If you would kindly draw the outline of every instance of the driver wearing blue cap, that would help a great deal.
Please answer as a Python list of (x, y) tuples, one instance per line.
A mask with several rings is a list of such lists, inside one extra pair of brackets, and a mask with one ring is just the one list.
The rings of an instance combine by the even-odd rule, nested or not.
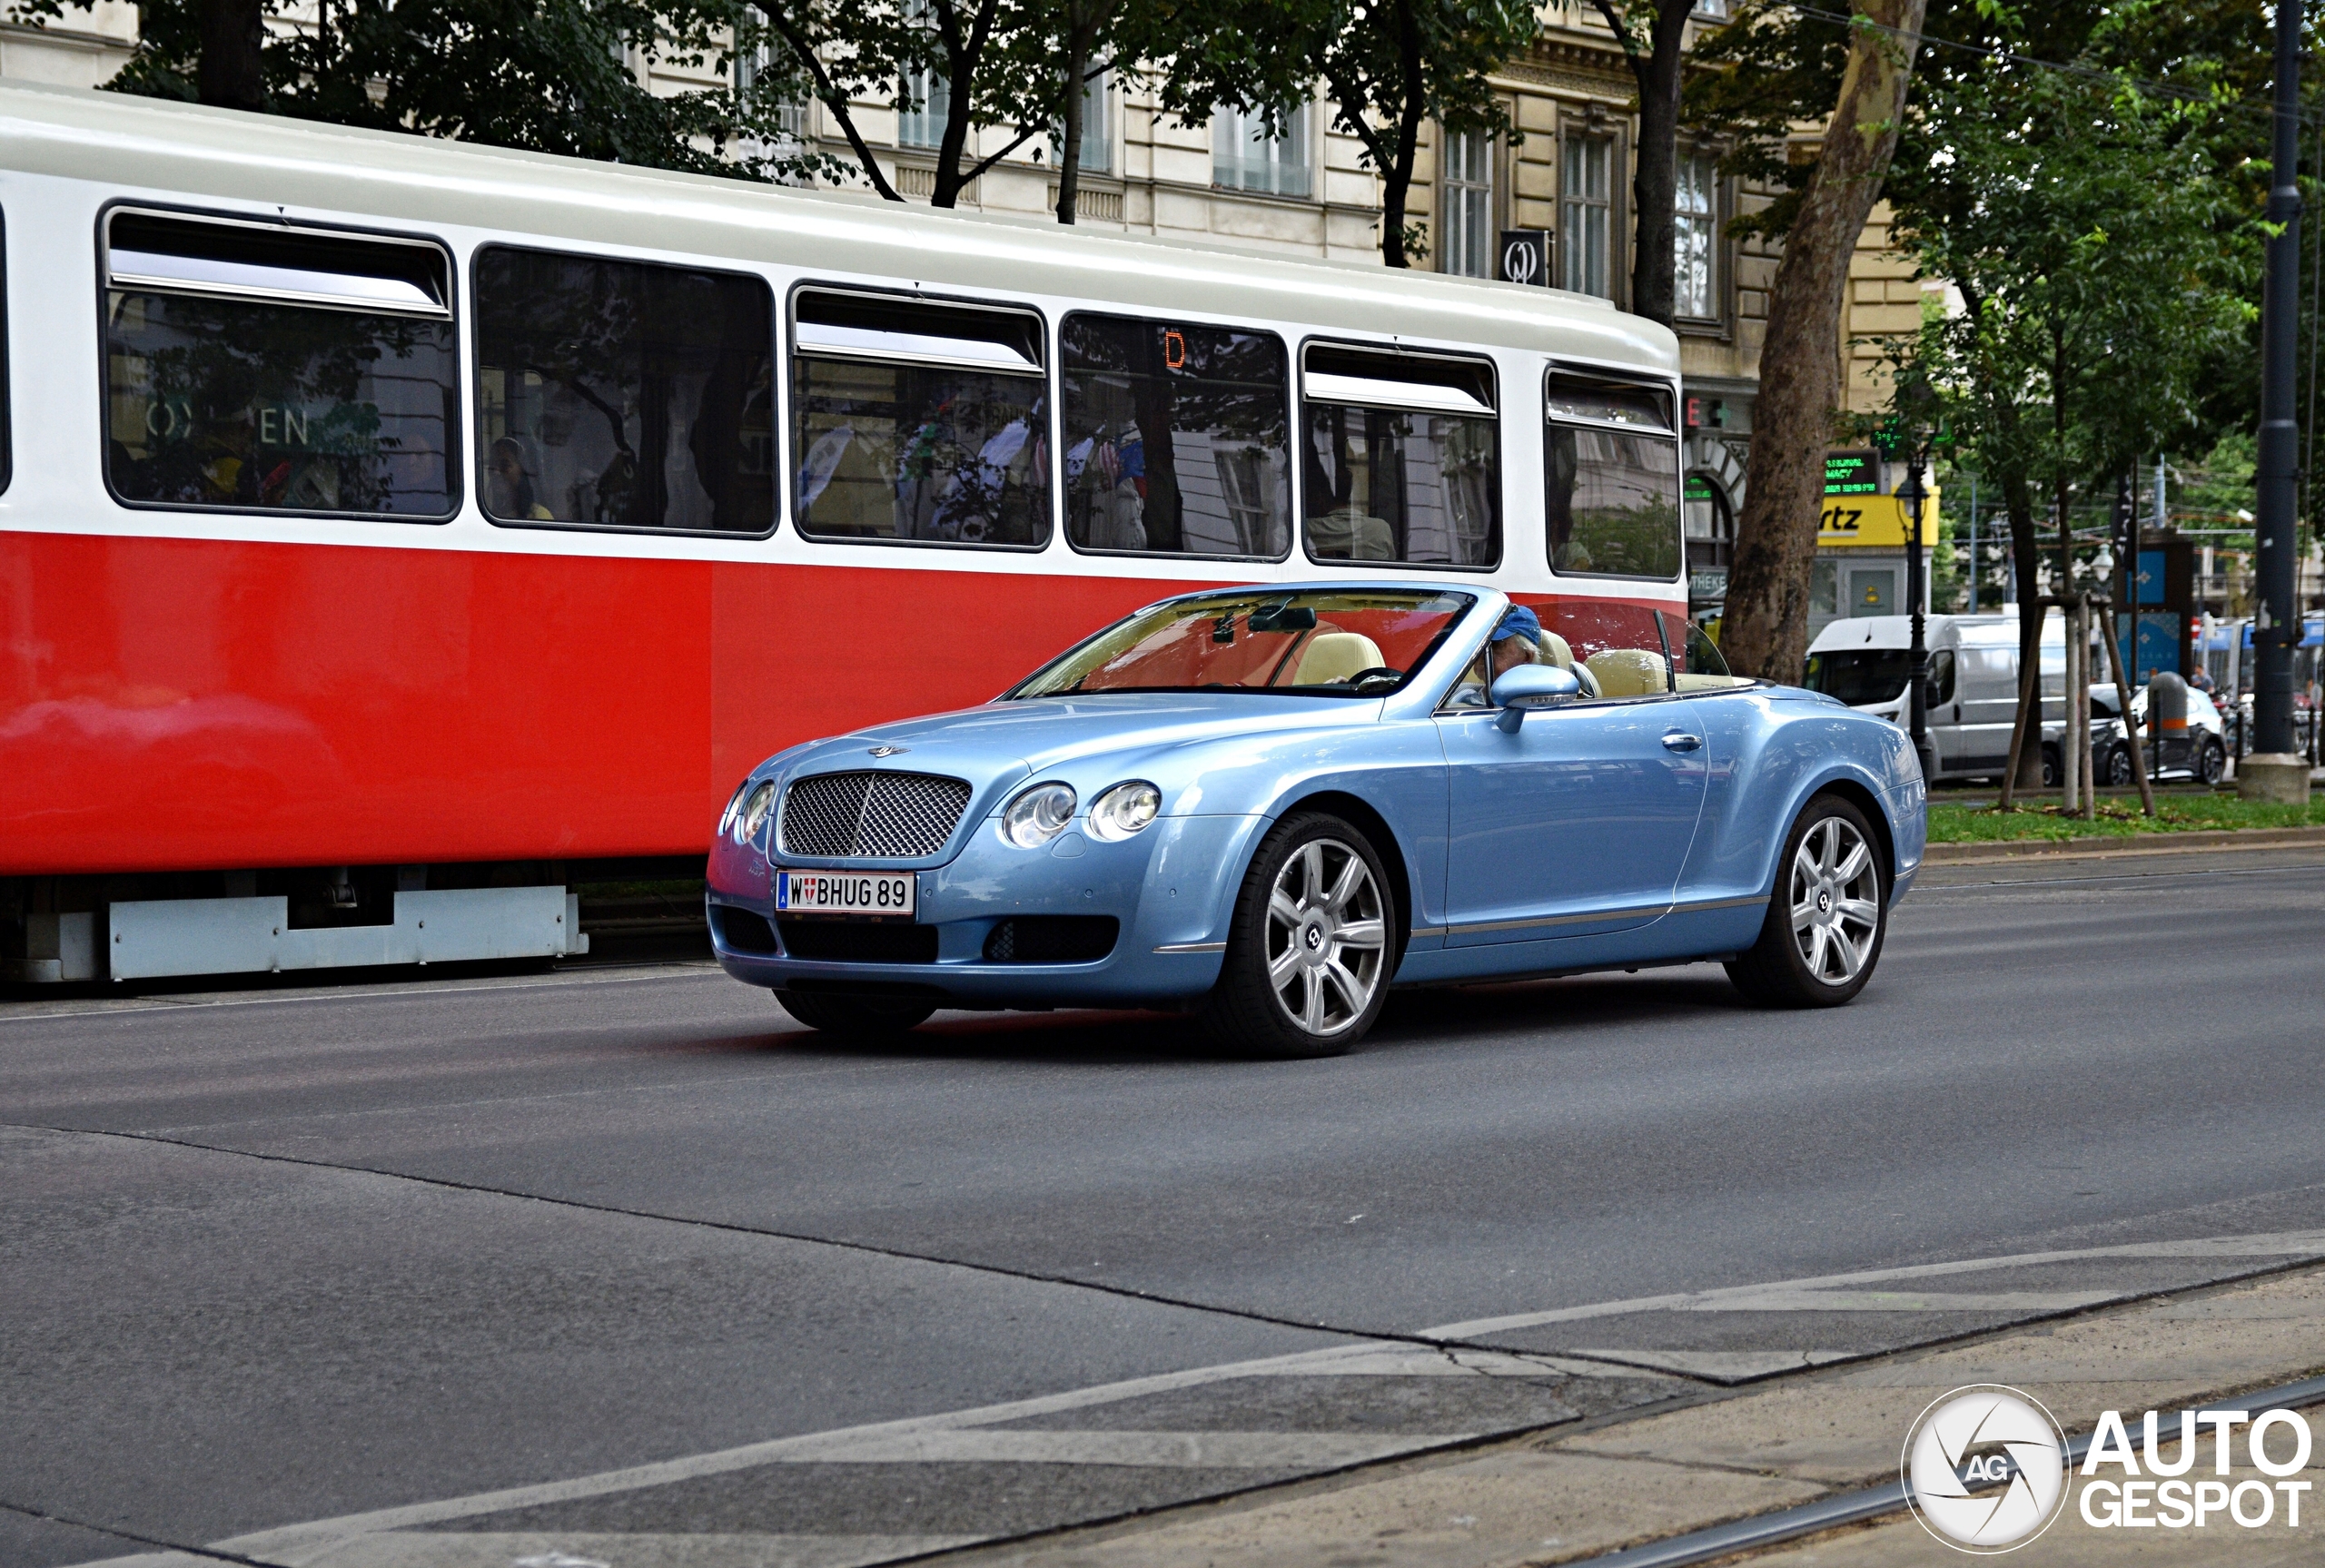
[(1513, 605), (1505, 612), (1489, 636), (1488, 647), (1479, 655), (1448, 698), (1449, 706), (1479, 707), (1489, 705), (1489, 683), (1511, 668), (1539, 662), (1542, 630), (1538, 614), (1529, 607)]

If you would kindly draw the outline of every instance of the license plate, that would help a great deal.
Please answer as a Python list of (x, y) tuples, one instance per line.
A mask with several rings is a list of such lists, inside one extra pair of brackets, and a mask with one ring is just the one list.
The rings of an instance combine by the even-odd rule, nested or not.
[(778, 871), (776, 875), (775, 900), (777, 912), (783, 913), (877, 917), (912, 917), (915, 910), (916, 876), (910, 873), (877, 873), (841, 871), (803, 872)]

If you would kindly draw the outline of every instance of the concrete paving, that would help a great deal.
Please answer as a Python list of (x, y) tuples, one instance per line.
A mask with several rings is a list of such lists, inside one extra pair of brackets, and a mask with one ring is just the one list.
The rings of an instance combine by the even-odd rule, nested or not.
[[(2038, 1398), (2070, 1432), (2089, 1431), (2103, 1410), (2122, 1412), (2136, 1432), (2143, 1412), (2200, 1408), (2213, 1396), (2289, 1382), (2325, 1369), (2325, 1271), (2306, 1271), (2196, 1297), (2124, 1309), (1943, 1351), (1906, 1354), (1856, 1369), (1803, 1376), (1757, 1392), (1276, 1502), (1212, 1507), (1177, 1522), (1012, 1551), (970, 1553), (962, 1563), (1026, 1568), (1185, 1568), (1230, 1563), (1489, 1568), (1566, 1562), (1895, 1479), (1914, 1418), (1934, 1399), (1972, 1384), (2003, 1383)], [(2312, 1492), (2298, 1524), (2244, 1529), (2216, 1514), (2201, 1531), (2099, 1529), (2083, 1523), (2075, 1499), (2042, 1539), (2042, 1562), (2080, 1564), (2120, 1562), (2124, 1543), (2165, 1543), (2158, 1562), (2315, 1562), (2325, 1555), (2325, 1510)], [(1906, 1515), (1756, 1555), (1753, 1561), (1788, 1564), (1930, 1563), (1944, 1554), (1916, 1521)], [(2325, 1483), (2325, 1445), (2319, 1445), (2300, 1478)], [(2200, 1429), (2198, 1474), (2212, 1479), (2211, 1435)], [(2261, 1477), (2232, 1464), (2225, 1484)]]
[(1238, 1494), (1719, 1396), (1755, 1379), (1878, 1356), (2325, 1256), (2325, 1085), (2313, 1071), (2325, 864), (2180, 859), (2085, 867), (1942, 868), (1900, 912), (1880, 976), (1854, 1007), (1806, 1015), (1751, 1011), (1711, 968), (1400, 996), (1374, 1040), (1342, 1060), (1266, 1065), (1221, 1060), (1173, 1018), (946, 1016), (898, 1046), (850, 1050), (795, 1029), (760, 995), (689, 965), (15, 999), (0, 1010), (0, 1563), (44, 1568), (160, 1548), (216, 1545), (267, 1563), (445, 1552), (598, 1561), (863, 1563)]

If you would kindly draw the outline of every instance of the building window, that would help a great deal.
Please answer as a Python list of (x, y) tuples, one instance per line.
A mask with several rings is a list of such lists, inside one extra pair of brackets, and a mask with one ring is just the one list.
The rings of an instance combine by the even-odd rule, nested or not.
[(1214, 183), (1226, 188), (1305, 199), (1311, 192), (1307, 112), (1304, 107), (1287, 116), (1281, 135), (1271, 135), (1259, 114), (1238, 109), (1224, 109), (1214, 115)]
[(1707, 319), (1717, 316), (1717, 175), (1716, 160), (1707, 153), (1680, 156), (1677, 166), (1675, 241), (1676, 281), (1674, 308), (1677, 316)]
[(1612, 140), (1605, 137), (1570, 135), (1565, 140), (1562, 173), (1560, 237), (1563, 288), (1609, 299), (1609, 242), (1611, 232), (1611, 189)]
[(1441, 266), (1444, 272), (1487, 279), (1493, 275), (1493, 225), (1492, 139), (1489, 133), (1478, 131), (1444, 135), (1445, 154), (1442, 179)]
[[(1084, 173), (1111, 173), (1113, 168), (1109, 107), (1110, 73), (1102, 72), (1086, 79), (1083, 91), (1082, 128), (1078, 166)], [(1062, 157), (1064, 133), (1062, 123), (1052, 139), (1058, 156)]]
[[(747, 105), (766, 82), (779, 76), (774, 63), (776, 44), (770, 38), (738, 54), (734, 63), (735, 83), (737, 98)], [(784, 143), (795, 146), (805, 143), (807, 132), (807, 101), (803, 97), (790, 96), (775, 105), (779, 133)], [(747, 8), (752, 23), (764, 26), (766, 15), (756, 6)]]
[[(933, 149), (940, 146), (947, 128), (951, 111), (949, 83), (941, 68), (932, 65), (905, 71), (898, 88), (898, 146)], [(906, 0), (906, 21), (928, 33), (932, 44), (935, 41), (935, 21), (929, 0)]]

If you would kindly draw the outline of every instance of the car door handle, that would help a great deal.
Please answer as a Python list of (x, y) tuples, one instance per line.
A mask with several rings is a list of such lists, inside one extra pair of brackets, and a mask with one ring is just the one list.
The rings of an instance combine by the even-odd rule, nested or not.
[(1701, 746), (1702, 741), (1700, 736), (1681, 731), (1673, 731), (1662, 736), (1662, 744), (1666, 748), (1675, 752), (1690, 752)]

